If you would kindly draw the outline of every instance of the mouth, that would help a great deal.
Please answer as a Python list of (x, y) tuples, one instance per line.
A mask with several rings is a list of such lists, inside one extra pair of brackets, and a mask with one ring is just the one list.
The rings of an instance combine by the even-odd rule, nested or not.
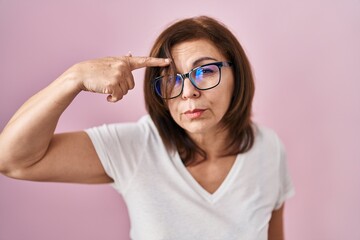
[(189, 110), (185, 112), (184, 111), (184, 115), (190, 119), (195, 119), (201, 117), (201, 115), (207, 110), (205, 109), (192, 109), (194, 110)]

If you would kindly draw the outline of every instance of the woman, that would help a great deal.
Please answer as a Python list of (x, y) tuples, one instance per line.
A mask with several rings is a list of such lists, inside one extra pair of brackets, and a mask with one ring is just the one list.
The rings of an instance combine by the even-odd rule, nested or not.
[[(284, 201), (294, 193), (287, 170), (282, 144), (274, 132), (251, 122), (251, 106), (254, 93), (254, 84), (249, 62), (239, 42), (227, 28), (212, 18), (198, 17), (180, 21), (167, 28), (156, 40), (149, 57), (110, 57), (78, 63), (66, 71), (50, 85), (28, 100), (12, 118), (0, 136), (1, 160), (0, 169), (2, 173), (12, 178), (42, 181), (88, 183), (111, 183), (123, 197), (128, 207), (131, 223), (131, 239), (283, 239), (283, 215)], [(54, 134), (58, 119), (80, 91), (108, 94), (107, 101), (117, 102), (135, 86), (131, 70), (147, 66), (144, 85), (146, 106), (149, 114), (135, 123), (106, 125), (79, 132)]]

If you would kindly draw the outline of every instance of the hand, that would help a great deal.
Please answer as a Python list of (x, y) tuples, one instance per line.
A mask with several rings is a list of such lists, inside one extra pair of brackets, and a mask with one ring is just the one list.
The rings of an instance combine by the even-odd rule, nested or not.
[(76, 81), (80, 90), (93, 92), (97, 93), (108, 94), (107, 100), (110, 102), (116, 102), (120, 100), (127, 94), (128, 90), (133, 89), (135, 85), (132, 71), (139, 68), (148, 67), (163, 67), (170, 64), (170, 59), (146, 57), (132, 57), (130, 53), (126, 56), (120, 57), (108, 57), (81, 62), (76, 64), (67, 71), (71, 78)]

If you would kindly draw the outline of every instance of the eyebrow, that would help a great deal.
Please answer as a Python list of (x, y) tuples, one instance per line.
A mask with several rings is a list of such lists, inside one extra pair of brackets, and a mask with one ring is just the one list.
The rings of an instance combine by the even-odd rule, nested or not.
[[(219, 60), (212, 57), (208, 57), (208, 56), (206, 57), (202, 57), (196, 60), (192, 63), (192, 68), (193, 68), (197, 67), (201, 65), (200, 63), (204, 61), (209, 60), (217, 61)], [(163, 71), (167, 71), (171, 66), (171, 65), (167, 66), (162, 69), (162, 71), (160, 71), (160, 73), (161, 75)]]
[(195, 67), (199, 66), (201, 62), (208, 60), (211, 60), (218, 61), (218, 60), (212, 57), (202, 57), (198, 59), (193, 62), (192, 66)]

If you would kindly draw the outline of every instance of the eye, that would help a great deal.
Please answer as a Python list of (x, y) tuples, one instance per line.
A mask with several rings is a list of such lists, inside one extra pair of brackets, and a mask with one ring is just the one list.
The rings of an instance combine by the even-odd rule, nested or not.
[(181, 76), (177, 75), (176, 74), (175, 81), (175, 86), (183, 85), (182, 84), (182, 80)]
[(210, 74), (214, 72), (214, 69), (210, 66), (205, 67), (201, 68), (203, 74)]
[(174, 87), (176, 87), (180, 85), (182, 85), (182, 80), (181, 76), (177, 75), (176, 76), (172, 75), (167, 75), (164, 80), (168, 81), (167, 82), (167, 85)]
[(204, 78), (212, 76), (218, 72), (217, 67), (218, 66), (213, 65), (209, 65), (207, 66), (201, 67), (195, 70), (195, 79), (199, 80)]

